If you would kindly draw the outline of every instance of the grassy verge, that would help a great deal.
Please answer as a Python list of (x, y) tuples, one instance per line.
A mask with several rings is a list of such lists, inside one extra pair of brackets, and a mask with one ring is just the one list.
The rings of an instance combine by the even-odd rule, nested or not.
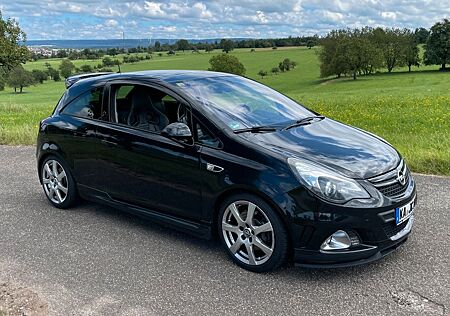
[[(355, 81), (344, 78), (339, 80), (319, 80), (319, 68), (315, 51), (302, 48), (292, 49), (262, 50), (251, 53), (247, 50), (237, 50), (233, 52), (245, 65), (248, 77), (258, 80), (292, 97), (308, 107), (332, 118), (367, 130), (377, 134), (384, 138), (397, 148), (406, 159), (413, 171), (424, 173), (450, 175), (450, 73), (437, 72), (435, 67), (423, 67), (411, 73), (407, 73), (404, 69), (398, 69), (393, 74), (378, 74), (359, 78)], [(41, 85), (26, 88), (23, 94), (15, 94), (9, 89), (0, 93), (0, 144), (34, 144), (39, 121), (50, 114), (64, 89), (63, 83), (49, 81)], [(123, 71), (134, 71), (148, 69), (207, 69), (209, 58), (218, 52), (197, 54), (188, 52), (174, 56), (156, 56), (152, 59), (132, 64), (123, 65)], [(268, 71), (284, 58), (289, 58), (298, 62), (298, 67), (292, 71), (269, 76), (263, 79), (257, 77), (257, 72), (262, 69)], [(26, 68), (31, 69), (43, 67), (45, 60), (34, 63), (27, 63)], [(78, 66), (85, 63), (97, 64), (97, 61), (77, 61)], [(56, 67), (61, 60), (49, 60)]]

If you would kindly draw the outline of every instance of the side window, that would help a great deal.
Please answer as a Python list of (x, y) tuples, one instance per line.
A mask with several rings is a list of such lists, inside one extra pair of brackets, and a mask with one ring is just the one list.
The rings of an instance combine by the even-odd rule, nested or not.
[(171, 123), (179, 121), (180, 110), (181, 106), (177, 99), (169, 95), (165, 92), (151, 87), (137, 84), (118, 84), (112, 86), (113, 103), (115, 110), (115, 122), (126, 125), (146, 131), (160, 133), (165, 127)]
[(196, 139), (197, 143), (211, 147), (218, 148), (221, 146), (220, 140), (215, 136), (204, 126), (196, 120), (194, 124), (195, 131), (196, 135)]
[(115, 97), (116, 123), (127, 124), (127, 120), (129, 116), (131, 108), (131, 103), (132, 91), (134, 87), (133, 85), (123, 85), (119, 86), (116, 86), (114, 92), (115, 90)]
[(103, 88), (96, 88), (82, 94), (75, 99), (63, 108), (62, 113), (65, 114), (74, 116), (95, 119), (99, 119), (101, 111), (102, 96)]

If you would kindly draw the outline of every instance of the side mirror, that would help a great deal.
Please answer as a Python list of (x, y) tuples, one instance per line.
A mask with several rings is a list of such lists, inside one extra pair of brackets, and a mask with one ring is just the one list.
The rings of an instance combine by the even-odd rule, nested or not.
[(190, 129), (186, 124), (178, 122), (177, 122), (167, 125), (161, 132), (161, 134), (172, 139), (185, 143), (189, 144), (193, 144), (193, 138), (192, 133)]

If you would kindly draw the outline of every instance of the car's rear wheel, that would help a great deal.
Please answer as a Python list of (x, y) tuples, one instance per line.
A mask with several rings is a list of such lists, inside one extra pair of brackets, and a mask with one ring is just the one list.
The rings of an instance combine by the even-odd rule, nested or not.
[(219, 234), (223, 244), (231, 258), (240, 266), (246, 269), (256, 272), (263, 272), (273, 270), (285, 263), (288, 251), (288, 238), (286, 230), (279, 216), (274, 209), (263, 200), (256, 196), (248, 194), (239, 194), (228, 199), (223, 203), (219, 216)]
[(42, 186), (48, 199), (53, 206), (64, 209), (74, 205), (78, 198), (77, 193), (76, 185), (71, 174), (69, 169), (63, 160), (55, 156), (49, 156), (42, 162), (40, 173)]

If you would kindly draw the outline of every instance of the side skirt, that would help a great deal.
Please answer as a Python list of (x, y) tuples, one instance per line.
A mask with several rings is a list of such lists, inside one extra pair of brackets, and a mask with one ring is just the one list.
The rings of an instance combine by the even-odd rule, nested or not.
[(78, 184), (77, 186), (79, 194), (83, 199), (99, 203), (133, 214), (161, 225), (176, 229), (203, 239), (211, 239), (212, 235), (211, 226), (209, 225), (173, 216), (124, 202), (113, 199), (105, 192), (98, 190), (92, 188), (84, 185)]

